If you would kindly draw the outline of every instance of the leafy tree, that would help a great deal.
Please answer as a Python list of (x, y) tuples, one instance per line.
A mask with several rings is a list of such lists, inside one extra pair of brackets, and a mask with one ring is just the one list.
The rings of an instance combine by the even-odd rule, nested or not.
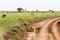
[(21, 12), (23, 9), (24, 8), (17, 8), (18, 12)]
[(48, 11), (54, 13), (54, 11), (52, 10), (50, 10)]

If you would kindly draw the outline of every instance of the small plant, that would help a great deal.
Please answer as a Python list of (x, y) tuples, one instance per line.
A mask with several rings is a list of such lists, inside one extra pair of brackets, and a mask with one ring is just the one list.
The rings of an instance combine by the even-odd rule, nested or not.
[(34, 12), (32, 10), (31, 15), (34, 15)]
[(5, 18), (6, 16), (6, 14), (4, 14), (3, 13), (2, 18)]

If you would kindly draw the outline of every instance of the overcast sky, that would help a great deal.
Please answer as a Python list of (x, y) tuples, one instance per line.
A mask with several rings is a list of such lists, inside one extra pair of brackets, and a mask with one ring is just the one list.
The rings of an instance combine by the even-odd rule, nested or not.
[(44, 10), (50, 10), (48, 9), (55, 10), (60, 10), (60, 0), (0, 0), (0, 10), (7, 11), (7, 10), (11, 11), (15, 11), (17, 9), (15, 8), (21, 7), (28, 10), (37, 10), (35, 9)]

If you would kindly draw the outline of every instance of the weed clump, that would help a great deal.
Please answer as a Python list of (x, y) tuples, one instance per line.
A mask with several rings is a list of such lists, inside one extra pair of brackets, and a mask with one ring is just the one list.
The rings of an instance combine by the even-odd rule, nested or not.
[(4, 14), (3, 13), (2, 18), (5, 18), (6, 16), (6, 14)]

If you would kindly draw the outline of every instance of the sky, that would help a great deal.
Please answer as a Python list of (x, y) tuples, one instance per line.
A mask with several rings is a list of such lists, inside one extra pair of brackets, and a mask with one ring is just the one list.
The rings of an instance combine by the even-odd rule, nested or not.
[(60, 11), (60, 0), (0, 0), (0, 11), (16, 11), (18, 7), (20, 7), (24, 9), (30, 10), (34, 10), (38, 9), (42, 11), (51, 10)]

